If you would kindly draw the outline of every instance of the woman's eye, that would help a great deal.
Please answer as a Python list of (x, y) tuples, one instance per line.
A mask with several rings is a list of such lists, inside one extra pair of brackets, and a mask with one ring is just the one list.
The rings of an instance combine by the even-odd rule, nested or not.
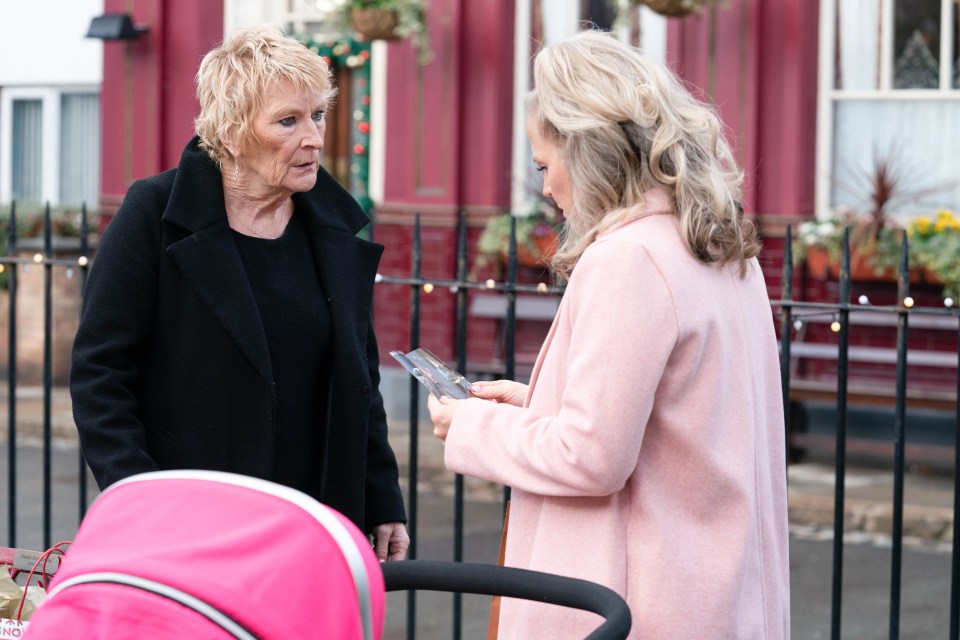
[(287, 127), (289, 126), (293, 126), (295, 123), (295, 118), (291, 116), (290, 116), (280, 120), (279, 123), (283, 126)]
[(326, 111), (322, 110), (323, 109), (315, 111), (312, 115), (312, 119), (316, 122), (318, 122), (322, 120)]
[(536, 167), (536, 171), (543, 173), (546, 169), (546, 167), (541, 165), (537, 165)]

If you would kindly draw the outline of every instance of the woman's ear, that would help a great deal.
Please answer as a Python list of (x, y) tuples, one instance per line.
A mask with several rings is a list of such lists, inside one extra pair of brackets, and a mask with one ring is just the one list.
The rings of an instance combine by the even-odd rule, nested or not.
[(229, 153), (234, 160), (239, 156), (240, 151), (235, 131), (230, 131), (223, 136), (222, 141), (223, 146)]

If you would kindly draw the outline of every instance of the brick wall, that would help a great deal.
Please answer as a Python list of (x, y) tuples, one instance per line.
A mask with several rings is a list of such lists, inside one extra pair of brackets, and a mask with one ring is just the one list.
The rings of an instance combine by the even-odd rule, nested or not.
[[(17, 373), (19, 386), (35, 386), (43, 384), (44, 367), (45, 293), (45, 266), (33, 264), (22, 264), (18, 267), (16, 320), (17, 342)], [(80, 294), (80, 276), (78, 267), (53, 266), (51, 273), (51, 312), (51, 376), (53, 386), (66, 386), (69, 381), (70, 357), (73, 339), (79, 324)], [(0, 378), (7, 379), (9, 353), (9, 291), (3, 290), (0, 295)], [(79, 254), (75, 245), (69, 240), (55, 239), (54, 254), (55, 258), (74, 258)], [(26, 240), (18, 248), (18, 257), (32, 257), (40, 247), (36, 241)]]
[[(384, 355), (395, 349), (409, 350), (410, 346), (411, 287), (406, 285), (378, 284), (375, 291), (375, 325), (382, 364), (387, 367), (399, 367)], [(453, 361), (455, 357), (456, 294), (448, 288), (436, 286), (430, 294), (420, 291), (421, 317), (419, 346), (427, 347), (441, 357)], [(455, 228), (447, 226), (421, 226), (422, 265), (421, 274), (424, 279), (456, 279)], [(386, 247), (378, 272), (386, 276), (408, 277), (412, 274), (411, 255), (413, 227), (408, 225), (386, 224), (375, 226), (375, 240)], [(503, 355), (496, 353), (498, 322), (492, 319), (472, 318), (468, 314), (467, 357), (469, 362), (485, 363)], [(528, 356), (537, 353), (550, 325), (542, 322), (522, 321), (517, 325), (516, 352)], [(548, 282), (546, 274), (538, 269), (519, 269), (518, 282)], [(474, 266), (474, 246), (480, 229), (472, 227), (468, 233), (468, 270)], [(480, 283), (496, 275), (490, 266), (473, 270), (468, 277)], [(468, 293), (468, 309), (470, 299), (479, 292), (472, 290)]]

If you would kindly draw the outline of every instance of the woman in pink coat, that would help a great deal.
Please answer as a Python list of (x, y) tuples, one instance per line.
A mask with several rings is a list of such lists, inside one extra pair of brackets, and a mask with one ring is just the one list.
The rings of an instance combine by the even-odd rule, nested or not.
[[(610, 587), (626, 598), (634, 618), (631, 638), (680, 640), (779, 639), (789, 638), (789, 576), (784, 429), (777, 347), (765, 283), (756, 256), (761, 249), (754, 228), (739, 208), (741, 177), (714, 111), (691, 96), (668, 70), (608, 34), (587, 31), (540, 51), (535, 61), (535, 88), (529, 97), (528, 128), (535, 163), (543, 174), (543, 192), (565, 212), (566, 232), (551, 269), (569, 282), (556, 318), (538, 356), (529, 386), (510, 381), (476, 383), (471, 400), (429, 399), (436, 435), (444, 440), (448, 469), (512, 487), (504, 563), (508, 565), (590, 580)], [(499, 616), (499, 639), (582, 638), (600, 623), (595, 615), (547, 604), (504, 599)]]

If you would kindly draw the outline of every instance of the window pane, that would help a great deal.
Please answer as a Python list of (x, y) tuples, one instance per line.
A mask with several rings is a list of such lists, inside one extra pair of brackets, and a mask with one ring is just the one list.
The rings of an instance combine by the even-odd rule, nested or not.
[(39, 202), (41, 198), (42, 152), (42, 100), (13, 100), (12, 105), (12, 194), (13, 200)]
[(99, 111), (99, 94), (63, 94), (61, 104), (60, 200), (61, 205), (74, 206), (86, 203), (91, 209), (98, 207), (100, 140)]
[(836, 59), (838, 66), (834, 85), (837, 89), (852, 90), (870, 90), (878, 88), (878, 71), (880, 28), (879, 0), (841, 0), (837, 5)]
[(895, 6), (894, 47), (894, 87), (898, 89), (937, 89), (939, 85), (940, 34), (941, 0), (897, 0)]
[(953, 42), (952, 67), (952, 86), (956, 89), (960, 88), (960, 0), (952, 0), (952, 20)]
[(956, 152), (956, 141), (960, 136), (960, 101), (911, 101), (903, 100), (873, 101), (845, 100), (835, 102), (835, 138), (833, 144), (834, 167), (831, 184), (831, 207), (845, 207), (864, 212), (870, 204), (871, 186), (870, 182), (876, 161), (889, 160), (901, 195), (887, 206), (890, 213), (916, 214), (941, 207), (956, 210), (960, 209), (960, 156)]

